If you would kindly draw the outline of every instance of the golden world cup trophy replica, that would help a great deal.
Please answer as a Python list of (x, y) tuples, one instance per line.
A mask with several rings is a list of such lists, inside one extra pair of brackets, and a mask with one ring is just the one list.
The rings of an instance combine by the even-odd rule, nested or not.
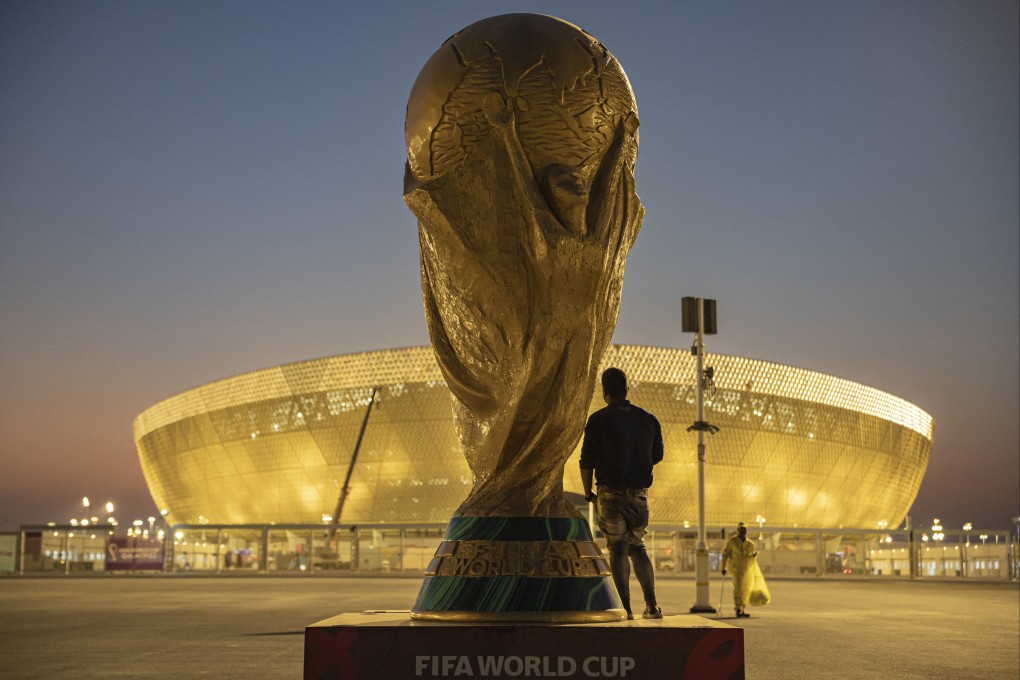
[(410, 92), (405, 128), (408, 154), (404, 185), (404, 200), (418, 219), (425, 315), (436, 358), (453, 395), (457, 430), (475, 481), (469, 495), (455, 513), (427, 574), (411, 617), (430, 620), (583, 622), (620, 620), (626, 617), (605, 560), (585, 520), (566, 498), (562, 486), (564, 466), (582, 434), (599, 366), (616, 324), (627, 255), (639, 230), (644, 210), (635, 192), (633, 174), (638, 145), (636, 104), (628, 79), (616, 59), (592, 36), (564, 20), (534, 14), (509, 14), (478, 21), (452, 36), (427, 60)]

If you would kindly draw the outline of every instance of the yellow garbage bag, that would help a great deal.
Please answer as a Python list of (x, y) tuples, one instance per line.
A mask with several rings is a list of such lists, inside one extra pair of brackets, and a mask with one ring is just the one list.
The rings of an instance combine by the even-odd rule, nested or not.
[(752, 559), (752, 563), (748, 575), (750, 583), (749, 594), (747, 598), (747, 603), (756, 606), (763, 606), (769, 604), (771, 600), (771, 595), (762, 572), (758, 564), (756, 559)]

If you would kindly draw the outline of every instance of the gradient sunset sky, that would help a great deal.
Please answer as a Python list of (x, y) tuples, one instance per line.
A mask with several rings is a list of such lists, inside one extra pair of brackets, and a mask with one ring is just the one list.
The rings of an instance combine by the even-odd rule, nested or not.
[(67, 1), (5, 1), (0, 4), (0, 530), (81, 516), (81, 496), (117, 505), (119, 518), (145, 517), (155, 512), (140, 470), (130, 428), (135, 415), (168, 396), (223, 377), (288, 362), (342, 353), (429, 344), (421, 305), (416, 222), (401, 200), (407, 94), (421, 66), (448, 36), (478, 19), (512, 11), (558, 15), (592, 33), (619, 59), (632, 82), (642, 121), (636, 186), (648, 212), (628, 264), (615, 342), (686, 348), (692, 339), (680, 331), (681, 296), (717, 298), (720, 334), (709, 338), (708, 351), (777, 361), (864, 383), (912, 402), (934, 416), (935, 439), (928, 470), (911, 514), (916, 523), (1004, 529), (1020, 511), (1020, 204), (1018, 3), (1014, 0), (589, 2), (461, 2)]

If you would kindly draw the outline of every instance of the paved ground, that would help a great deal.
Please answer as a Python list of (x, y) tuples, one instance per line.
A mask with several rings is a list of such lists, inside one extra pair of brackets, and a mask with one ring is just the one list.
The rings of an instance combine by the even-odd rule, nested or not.
[[(315, 577), (174, 577), (0, 578), (0, 678), (7, 680), (175, 679), (179, 678), (282, 679), (301, 678), (304, 626), (342, 612), (408, 608), (417, 594), (421, 578)], [(1020, 678), (1020, 585), (1013, 583), (908, 582), (772, 580), (773, 604), (752, 611), (753, 617), (739, 622), (745, 629), (747, 678), (881, 678), (896, 680), (918, 678)], [(685, 613), (694, 600), (694, 584), (688, 579), (659, 579), (659, 598), (666, 613)], [(719, 580), (712, 585), (713, 600), (718, 604)]]

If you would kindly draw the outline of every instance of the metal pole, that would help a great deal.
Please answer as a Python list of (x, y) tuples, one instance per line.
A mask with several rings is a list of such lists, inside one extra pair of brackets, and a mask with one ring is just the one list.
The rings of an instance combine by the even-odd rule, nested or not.
[[(704, 428), (700, 426), (697, 430), (698, 483), (698, 540), (696, 546), (696, 602), (690, 609), (690, 613), (716, 613), (710, 602), (709, 587), (709, 564), (705, 520), (705, 510), (704, 469), (705, 457)], [(696, 369), (697, 423), (704, 423), (704, 389), (705, 385), (704, 364), (704, 298), (697, 298), (697, 314), (698, 322), (695, 345), (696, 359)]]
[(258, 570), (264, 573), (268, 571), (269, 532), (269, 528), (264, 526), (261, 530), (259, 550), (260, 550), (260, 556)]
[(329, 533), (329, 540), (332, 540), (339, 524), (342, 512), (349, 490), (349, 486), (353, 471), (355, 467), (369, 418), (373, 408), (378, 388), (373, 387), (371, 391), (364, 418), (363, 418), (356, 442), (346, 474), (344, 482), (339, 495), (337, 503), (330, 522), (331, 526)]

